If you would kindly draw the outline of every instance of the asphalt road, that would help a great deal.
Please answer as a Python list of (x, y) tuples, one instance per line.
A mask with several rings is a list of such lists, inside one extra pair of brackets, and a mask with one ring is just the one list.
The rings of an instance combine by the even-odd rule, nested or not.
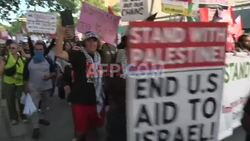
[(233, 135), (229, 137), (222, 141), (245, 141), (245, 135), (246, 137), (245, 133), (241, 127), (239, 128), (238, 128), (234, 130), (234, 134)]
[[(56, 96), (54, 96), (50, 101), (51, 105), (46, 117), (51, 123), (52, 124), (48, 127), (41, 126), (41, 136), (39, 140), (36, 141), (71, 141), (73, 137), (73, 128), (72, 117), (70, 107), (66, 101), (65, 100), (61, 100)], [(32, 129), (30, 125), (31, 124), (25, 124), (21, 123), (15, 127), (8, 125), (8, 123), (6, 115), (7, 112), (3, 105), (5, 105), (3, 101), (0, 100), (0, 141), (32, 141), (31, 137)], [(233, 135), (223, 140), (224, 141), (245, 141), (245, 133), (242, 128), (239, 128), (235, 130)], [(1, 91), (1, 87), (0, 85), (0, 89)]]

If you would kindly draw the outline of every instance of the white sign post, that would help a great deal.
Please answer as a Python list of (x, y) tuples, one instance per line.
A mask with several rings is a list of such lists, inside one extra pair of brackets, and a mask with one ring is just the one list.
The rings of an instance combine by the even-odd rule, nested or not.
[[(158, 22), (150, 23), (142, 22), (140, 23), (131, 23), (129, 43), (130, 44), (129, 51), (130, 65), (134, 67), (129, 73), (134, 75), (129, 75), (127, 81), (127, 127), (128, 141), (218, 141), (219, 119), (221, 110), (222, 92), (224, 80), (224, 74), (225, 52), (227, 29), (226, 24), (210, 23), (164, 23)], [(158, 68), (161, 73), (156, 73)], [(152, 67), (157, 65), (162, 67)], [(204, 36), (208, 34), (212, 36)]]
[(146, 0), (121, 0), (121, 7), (122, 21), (129, 21), (144, 20), (149, 16), (148, 7), (148, 1)]
[(57, 23), (57, 19), (56, 14), (50, 13), (46, 13), (30, 11), (30, 12), (27, 13), (27, 26), (28, 32), (33, 33), (50, 34), (54, 34), (56, 33)]

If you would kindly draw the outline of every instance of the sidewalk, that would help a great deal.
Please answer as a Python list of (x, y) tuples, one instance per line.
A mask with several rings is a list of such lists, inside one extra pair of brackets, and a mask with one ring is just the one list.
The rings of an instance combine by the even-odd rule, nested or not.
[(3, 141), (8, 141), (10, 137), (10, 131), (9, 131), (7, 126), (8, 126), (6, 123), (6, 118), (5, 113), (6, 111), (4, 109), (4, 101), (0, 100), (0, 132), (1, 130), (0, 135), (0, 140)]
[[(61, 100), (55, 96), (50, 100), (51, 102), (50, 109), (47, 113), (46, 118), (47, 119), (51, 122), (51, 125), (47, 127), (43, 126), (40, 127), (41, 133), (40, 138), (36, 141), (71, 141), (73, 137), (73, 130), (74, 130), (72, 121), (72, 117), (70, 109), (70, 107), (65, 100)], [(31, 137), (32, 133), (32, 128), (30, 124), (25, 124), (21, 122), (19, 122), (19, 124), (15, 126), (11, 126), (7, 117), (7, 109), (5, 105), (5, 100), (0, 100), (0, 141), (34, 141)]]

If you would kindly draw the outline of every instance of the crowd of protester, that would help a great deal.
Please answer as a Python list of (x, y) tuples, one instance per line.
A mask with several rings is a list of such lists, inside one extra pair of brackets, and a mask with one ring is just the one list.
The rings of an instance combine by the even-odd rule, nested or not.
[[(75, 37), (68, 39), (68, 29), (64, 27), (59, 28), (56, 38), (48, 39), (52, 42), (48, 45), (44, 42), (39, 40), (35, 42), (28, 36), (28, 42), (22, 42), (18, 43), (13, 40), (6, 40), (5, 49), (1, 51), (0, 66), (0, 74), (2, 77), (2, 98), (6, 99), (7, 103), (10, 122), (13, 126), (17, 125), (21, 121), (25, 123), (31, 122), (33, 129), (32, 138), (38, 139), (40, 135), (40, 125), (50, 126), (50, 122), (43, 117), (50, 105), (50, 98), (57, 92), (59, 97), (69, 103), (71, 107), (75, 133), (73, 141), (99, 141), (103, 140), (110, 141), (126, 141), (126, 108), (125, 104), (126, 84), (126, 69), (121, 69), (117, 72), (107, 71), (108, 75), (94, 75), (90, 75), (89, 70), (93, 71), (97, 74), (101, 72), (97, 69), (91, 69), (91, 66), (99, 66), (103, 64), (120, 66), (120, 68), (126, 68), (127, 62), (126, 48), (127, 46), (127, 36), (122, 37), (121, 43), (116, 46), (102, 42), (97, 34), (91, 31), (84, 34), (84, 38), (80, 40)], [(22, 96), (29, 93), (34, 104), (39, 109), (30, 116), (23, 114), (24, 105), (21, 101)], [(250, 36), (245, 34), (238, 39), (236, 46), (236, 51), (250, 52)], [(245, 110), (245, 114), (243, 122), (245, 125), (250, 123), (248, 115), (249, 104), (247, 104)]]
[[(40, 125), (51, 126), (49, 121), (44, 118), (46, 113), (49, 109), (51, 96), (57, 93), (60, 98), (67, 101), (71, 107), (73, 119), (75, 135), (73, 141), (94, 141), (98, 140), (117, 141), (126, 141), (126, 136), (125, 81), (125, 76), (123, 70), (106, 76), (98, 75), (88, 75), (89, 66), (107, 64), (106, 66), (113, 64), (117, 66), (126, 66), (127, 62), (126, 51), (126, 45), (127, 38), (124, 36), (121, 43), (116, 46), (102, 42), (97, 34), (92, 31), (85, 33), (84, 39), (79, 40), (75, 37), (71, 39), (66, 38), (68, 35), (67, 28), (63, 27), (58, 30), (56, 38), (52, 38), (49, 46), (43, 41), (39, 40), (35, 42), (28, 36), (28, 42), (22, 42), (18, 43), (13, 40), (7, 40), (4, 49), (1, 53), (0, 64), (0, 75), (2, 78), (2, 98), (7, 100), (10, 123), (13, 127), (21, 122), (26, 123), (31, 123), (33, 128), (31, 136), (34, 140), (40, 138)], [(29, 94), (34, 104), (38, 110), (29, 115), (24, 115), (24, 103), (21, 102), (22, 96)], [(99, 70), (93, 70), (99, 73)]]

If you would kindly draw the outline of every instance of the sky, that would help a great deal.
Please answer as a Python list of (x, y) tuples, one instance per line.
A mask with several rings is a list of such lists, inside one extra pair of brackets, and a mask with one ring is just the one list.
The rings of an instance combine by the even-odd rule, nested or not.
[[(43, 12), (46, 12), (50, 9), (46, 8), (48, 9), (39, 6), (33, 7), (33, 6), (28, 9), (25, 3), (25, 0), (21, 0), (20, 10), (16, 13), (12, 13), (10, 14), (11, 22), (18, 20), (19, 16), (22, 14), (26, 14), (28, 10), (35, 10)], [(1, 23), (5, 25), (10, 26), (10, 23), (9, 22), (4, 20), (0, 20), (0, 24)]]

